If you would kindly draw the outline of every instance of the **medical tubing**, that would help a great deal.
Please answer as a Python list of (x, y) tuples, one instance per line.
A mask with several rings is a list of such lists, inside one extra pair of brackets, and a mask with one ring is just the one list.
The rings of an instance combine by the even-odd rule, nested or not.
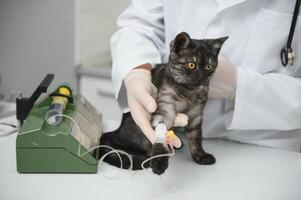
[(172, 151), (172, 153), (161, 154), (150, 157), (144, 160), (141, 165), (141, 168), (145, 170), (146, 168), (144, 166), (146, 163), (154, 159), (162, 157), (174, 156), (175, 154), (173, 146), (169, 145)]
[[(106, 156), (111, 155), (109, 154), (115, 153), (118, 157), (120, 161), (120, 168), (124, 167), (123, 166), (122, 157), (121, 159), (120, 153), (126, 155), (128, 158), (130, 162), (130, 166), (129, 166), (128, 170), (132, 170), (133, 169), (133, 165), (132, 156), (126, 152), (118, 149), (115, 149), (109, 146), (105, 145), (101, 145), (95, 146), (81, 154), (80, 155), (80, 150), (82, 145), (79, 142), (78, 151), (78, 156), (82, 156), (81, 157), (94, 150), (98, 148), (108, 148), (111, 150), (110, 151), (106, 153), (101, 157), (99, 161), (99, 165), (101, 165)], [(173, 156), (175, 155), (175, 152), (173, 146), (169, 145), (172, 151), (171, 153), (162, 154), (153, 156), (146, 159), (142, 162), (141, 167), (142, 169), (147, 170), (144, 166), (145, 164), (146, 163), (154, 159), (162, 157)], [(163, 179), (156, 176), (155, 177), (160, 181), (161, 181), (169, 186), (174, 192), (178, 194), (178, 195), (181, 199), (185, 199), (181, 194), (176, 188), (176, 187), (171, 184), (165, 182)], [(75, 125), (81, 131), (80, 127), (79, 126), (75, 120), (73, 118), (63, 114), (58, 114), (72, 121)], [(30, 133), (40, 129), (33, 129), (35, 130), (31, 130), (19, 133), (19, 135), (29, 134)], [(60, 133), (60, 134), (67, 135), (69, 134)], [(151, 199), (155, 198), (153, 197), (149, 198)]]
[[(79, 142), (78, 149), (78, 153), (76, 154), (81, 157), (94, 150), (98, 148), (108, 148), (112, 151), (110, 151), (103, 155), (100, 161), (100, 163), (102, 163), (105, 156), (106, 156), (112, 153), (115, 153), (118, 157), (120, 161), (120, 168), (123, 168), (123, 164), (122, 159), (120, 155), (120, 153), (125, 155), (129, 159), (130, 163), (128, 170), (132, 170), (133, 168), (133, 163), (132, 156), (126, 152), (122, 150), (112, 148), (112, 147), (105, 145), (99, 145), (95, 146), (81, 154), (80, 151), (82, 146)], [(153, 156), (146, 159), (142, 162), (141, 167), (141, 168), (145, 170), (146, 168), (144, 167), (145, 163), (149, 162), (149, 161), (160, 157), (164, 157), (176, 155), (175, 154), (173, 147), (174, 146), (169, 145), (172, 151), (172, 153), (162, 154)], [(57, 114), (68, 119), (72, 121), (79, 130), (81, 130), (79, 126), (75, 120), (71, 117), (63, 114)], [(36, 131), (40, 129), (35, 129), (31, 130), (19, 133), (19, 135), (29, 134), (30, 133)], [(69, 135), (67, 134), (62, 134), (65, 135)], [(81, 136), (80, 139), (81, 141)]]
[[(92, 151), (98, 148), (102, 148), (105, 147), (111, 149), (111, 151), (106, 153), (103, 157), (109, 155), (109, 154), (114, 152), (119, 158), (121, 165), (120, 169), (121, 168), (123, 168), (123, 164), (122, 159), (119, 153), (121, 153), (127, 156), (130, 162), (130, 166), (129, 169), (130, 171), (133, 167), (133, 163), (131, 155), (130, 156), (127, 152), (117, 149), (113, 149), (112, 147), (105, 145), (99, 145), (92, 148), (81, 154), (80, 151), (82, 146), (79, 142), (78, 151), (78, 156), (82, 157), (83, 156)], [(146, 168), (144, 167), (145, 163), (149, 162), (149, 161), (160, 157), (164, 157), (176, 155), (175, 154), (173, 147), (170, 145), (168, 146), (172, 149), (172, 153), (162, 154), (153, 156), (146, 159), (142, 162), (141, 167), (141, 168), (145, 170)], [(78, 129), (79, 130), (81, 130), (78, 124), (72, 117), (62, 114), (57, 114), (68, 119), (72, 121)], [(81, 134), (80, 136), (80, 142), (81, 140)], [(103, 160), (102, 158), (101, 163)], [(57, 115), (52, 116), (53, 117)], [(46, 121), (47, 123), (47, 120)]]
[[(130, 162), (130, 165), (128, 170), (132, 170), (133, 166), (133, 163), (132, 158), (127, 152), (117, 149), (113, 149), (112, 147), (105, 145), (99, 145), (95, 146), (81, 154), (81, 149), (82, 147), (81, 142), (79, 142), (77, 155), (81, 157), (84, 156), (90, 152), (96, 149), (101, 148), (108, 148), (112, 150), (108, 152), (104, 155), (102, 157), (103, 159), (100, 161), (102, 162), (104, 158), (103, 157), (105, 157), (110, 154), (112, 153), (116, 153), (120, 161), (120, 168), (123, 168), (123, 164), (122, 159), (119, 153), (126, 155)], [(67, 115), (61, 114), (56, 114), (58, 115), (54, 115), (51, 117), (61, 116), (66, 118), (72, 121), (78, 129), (80, 132), (81, 130), (81, 129), (76, 121), (71, 117)], [(80, 141), (82, 137), (81, 136), (83, 135), (80, 135)], [(47, 123), (47, 120), (46, 121)]]
[(296, 23), (297, 21), (300, 8), (301, 0), (296, 0), (295, 8), (294, 10), (293, 17), (291, 25), (288, 39), (287, 44), (287, 49), (291, 49), (291, 44), (293, 39)]
[[(108, 148), (112, 151), (110, 151), (103, 155), (101, 159), (100, 158), (100, 163), (102, 163), (104, 158), (110, 154), (113, 153), (115, 153), (118, 157), (120, 161), (120, 168), (123, 168), (123, 164), (122, 159), (120, 155), (120, 153), (125, 155), (129, 159), (130, 163), (128, 170), (132, 170), (133, 168), (133, 163), (132, 156), (126, 152), (122, 150), (112, 148), (112, 147), (105, 145), (99, 145), (95, 146), (81, 154), (80, 152), (82, 147), (81, 143), (79, 142), (77, 155), (81, 157), (94, 150), (98, 148)], [(164, 157), (176, 155), (175, 154), (173, 147), (174, 146), (169, 145), (172, 151), (172, 153), (162, 154), (153, 156), (146, 159), (142, 162), (141, 167), (141, 168), (145, 170), (146, 169), (144, 166), (146, 163), (152, 160), (160, 157)], [(59, 116), (65, 117), (66, 118), (72, 121), (78, 129), (80, 132), (81, 130), (77, 122), (71, 117), (67, 115), (63, 114), (56, 114)], [(30, 133), (35, 131), (38, 129), (33, 129), (35, 130), (31, 130), (19, 133), (19, 135), (22, 135)], [(80, 136), (80, 140), (81, 142), (81, 134)], [(56, 115), (55, 115), (51, 117), (55, 117)]]
[[(112, 150), (104, 154), (101, 158), (99, 162), (99, 165), (101, 165), (106, 156), (110, 155), (112, 153), (116, 153), (119, 158), (120, 162), (120, 168), (123, 168), (123, 164), (122, 159), (119, 153), (124, 153), (123, 151), (119, 150), (112, 149), (111, 147), (104, 145), (103, 146), (101, 145), (97, 147), (106, 147), (111, 149)], [(131, 171), (133, 169), (132, 160), (130, 156), (126, 154), (125, 153), (126, 157), (127, 155), (130, 161), (130, 167), (127, 169)]]

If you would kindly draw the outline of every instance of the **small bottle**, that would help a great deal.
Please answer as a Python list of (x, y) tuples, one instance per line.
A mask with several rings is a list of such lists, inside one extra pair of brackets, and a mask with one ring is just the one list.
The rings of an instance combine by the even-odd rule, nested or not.
[(55, 94), (52, 98), (53, 100), (50, 106), (49, 105), (49, 109), (45, 116), (45, 119), (48, 124), (53, 125), (59, 125), (62, 120), (64, 111), (68, 102), (68, 96), (69, 98), (72, 94), (72, 92), (70, 88), (64, 85), (62, 85), (56, 90)]

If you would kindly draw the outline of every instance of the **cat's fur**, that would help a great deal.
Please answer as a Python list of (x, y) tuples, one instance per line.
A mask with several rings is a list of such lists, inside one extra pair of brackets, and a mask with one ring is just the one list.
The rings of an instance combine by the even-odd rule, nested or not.
[[(157, 65), (152, 71), (152, 82), (158, 88), (157, 109), (152, 116), (151, 124), (154, 128), (159, 123), (165, 123), (168, 129), (172, 128), (175, 117), (178, 112), (188, 115), (188, 125), (184, 128), (189, 142), (189, 146), (193, 160), (199, 164), (207, 165), (215, 163), (214, 156), (205, 152), (202, 147), (202, 126), (203, 110), (208, 98), (209, 81), (217, 66), (217, 58), (222, 45), (227, 37), (217, 39), (201, 40), (191, 39), (187, 33), (183, 32), (177, 35), (170, 45), (171, 50), (168, 63)], [(123, 117), (121, 125), (118, 130), (103, 135), (100, 142), (101, 144), (108, 145), (116, 149), (124, 150), (133, 156), (134, 169), (141, 169), (141, 162), (151, 156), (168, 153), (170, 150), (166, 145), (160, 144), (156, 144), (152, 145), (144, 135), (131, 117), (130, 113), (125, 113)], [(152, 167), (153, 172), (157, 174), (162, 174), (168, 166), (168, 157), (163, 157), (151, 160), (146, 166)], [(120, 166), (120, 162), (117, 155), (112, 154), (103, 160), (115, 166)], [(129, 160), (122, 154), (123, 166), (125, 168), (129, 167)], [(193, 69), (189, 68), (192, 62), (195, 66)], [(101, 151), (103, 156), (108, 151)]]

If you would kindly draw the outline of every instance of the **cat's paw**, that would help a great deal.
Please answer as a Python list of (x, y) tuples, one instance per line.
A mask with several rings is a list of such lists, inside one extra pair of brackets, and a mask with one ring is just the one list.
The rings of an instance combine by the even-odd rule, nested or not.
[(194, 161), (199, 164), (204, 165), (210, 165), (215, 163), (216, 161), (215, 157), (211, 154), (205, 153), (197, 153), (192, 155)]
[[(163, 157), (156, 158), (151, 160), (150, 163), (153, 173), (160, 175), (164, 173), (168, 166), (168, 161), (169, 157), (167, 156)], [(165, 154), (169, 153), (169, 151), (168, 147), (167, 147), (162, 144), (154, 144), (154, 145), (152, 149), (152, 156), (158, 155)]]
[(162, 158), (157, 158), (151, 161), (152, 172), (158, 175), (160, 175), (164, 173), (168, 166), (168, 158), (164, 157), (160, 157)]

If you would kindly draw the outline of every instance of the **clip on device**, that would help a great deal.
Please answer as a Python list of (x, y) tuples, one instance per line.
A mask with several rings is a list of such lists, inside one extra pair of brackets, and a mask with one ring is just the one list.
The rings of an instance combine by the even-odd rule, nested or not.
[(21, 173), (96, 173), (98, 166), (98, 158), (99, 152), (98, 148), (93, 151), (89, 152), (88, 151), (99, 144), (99, 140), (101, 136), (102, 128), (102, 116), (95, 108), (80, 95), (73, 95), (70, 87), (64, 84), (57, 88), (55, 92), (35, 103), (42, 93), (46, 93), (48, 88), (54, 77), (54, 74), (48, 74), (41, 83), (30, 98), (24, 98), (20, 97), (16, 99), (17, 109), (17, 118), (20, 124), (16, 142), (17, 171)]

